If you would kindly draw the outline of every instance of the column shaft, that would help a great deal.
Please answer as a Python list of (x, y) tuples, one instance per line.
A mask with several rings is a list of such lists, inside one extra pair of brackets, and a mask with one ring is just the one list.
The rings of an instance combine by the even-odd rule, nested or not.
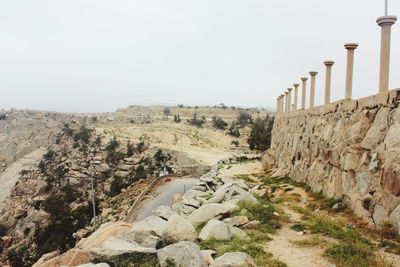
[(315, 84), (317, 72), (310, 72), (311, 77), (310, 94), (310, 109), (312, 109), (314, 108), (315, 100)]
[(346, 80), (346, 84), (345, 99), (352, 99), (352, 95), (353, 75), (354, 55), (355, 48), (356, 49), (358, 46), (358, 44), (353, 43), (349, 43), (344, 45), (347, 50), (347, 61)]
[(306, 98), (306, 83), (308, 78), (301, 78), (302, 82), (302, 110), (305, 110)]
[(329, 104), (330, 103), (331, 89), (331, 75), (332, 65), (335, 63), (332, 61), (325, 61), (324, 63), (326, 67), (325, 87), (325, 104)]

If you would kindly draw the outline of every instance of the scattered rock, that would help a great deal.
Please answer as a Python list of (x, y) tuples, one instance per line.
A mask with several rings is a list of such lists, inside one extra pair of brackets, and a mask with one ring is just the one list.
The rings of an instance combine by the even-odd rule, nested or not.
[(169, 220), (169, 218), (173, 215), (177, 215), (177, 214), (171, 207), (165, 206), (160, 206), (155, 210), (153, 212), (154, 214), (159, 217), (165, 220)]
[(137, 230), (148, 231), (154, 231), (157, 235), (161, 237), (163, 234), (164, 230), (167, 225), (166, 221), (157, 216), (151, 215), (153, 216), (148, 217), (141, 221), (137, 222), (133, 225), (133, 231), (139, 231)]
[(232, 238), (232, 234), (227, 224), (218, 220), (212, 219), (204, 226), (199, 235), (200, 240), (207, 240), (211, 239), (220, 240), (229, 240)]
[(157, 236), (155, 232), (151, 231), (150, 231), (136, 230), (138, 231), (133, 231), (129, 233), (123, 234), (120, 238), (128, 241), (137, 243), (138, 244), (143, 247), (152, 248), (158, 248), (162, 246), (163, 240), (158, 236)]
[(198, 209), (193, 211), (188, 217), (188, 219), (192, 222), (194, 226), (197, 226), (212, 219), (227, 216), (231, 213), (232, 209), (230, 206), (216, 203), (211, 203), (213, 204), (206, 204), (202, 206)]
[(258, 229), (260, 227), (261, 223), (258, 221), (250, 221), (250, 222), (244, 225), (243, 228), (246, 229)]
[(172, 261), (176, 266), (183, 267), (206, 267), (207, 265), (201, 253), (199, 246), (195, 243), (187, 241), (182, 241), (177, 243), (167, 246), (161, 249), (157, 252), (158, 257), (161, 267), (165, 267), (169, 265), (167, 265), (167, 260)]
[(256, 267), (253, 258), (249, 255), (243, 252), (229, 252), (231, 253), (226, 253), (221, 256), (217, 258), (216, 258), (214, 263), (209, 266), (212, 267)]
[(209, 265), (213, 263), (214, 261), (214, 256), (216, 255), (216, 251), (212, 250), (201, 250), (201, 253), (207, 265)]
[(195, 241), (197, 238), (197, 234), (194, 227), (191, 222), (187, 219), (181, 216), (177, 215), (172, 215), (169, 219), (163, 235), (164, 240), (168, 243), (175, 243), (181, 241)]

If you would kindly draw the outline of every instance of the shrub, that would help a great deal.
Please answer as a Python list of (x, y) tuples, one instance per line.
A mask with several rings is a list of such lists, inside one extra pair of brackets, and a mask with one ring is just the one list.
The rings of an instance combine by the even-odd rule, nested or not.
[(121, 193), (121, 190), (126, 187), (126, 185), (124, 180), (122, 177), (115, 175), (114, 175), (111, 183), (109, 195), (112, 197), (113, 197)]
[(73, 129), (71, 129), (68, 123), (64, 123), (63, 131), (66, 135), (71, 137), (71, 135), (72, 137), (74, 133)]
[(212, 119), (212, 124), (214, 128), (224, 130), (228, 125), (229, 124), (220, 117), (218, 116), (213, 116)]
[(78, 132), (75, 133), (74, 138), (75, 141), (79, 141), (80, 140), (84, 142), (84, 143), (88, 143), (91, 135), (92, 130), (87, 128), (83, 125), (82, 124)]
[(109, 142), (106, 146), (106, 148), (105, 148), (108, 152), (113, 151), (117, 150), (115, 149), (119, 147), (119, 143), (115, 136), (109, 141)]
[(176, 123), (180, 123), (181, 122), (180, 115), (179, 114), (175, 114), (174, 117), (174, 122)]
[(164, 162), (168, 161), (171, 157), (169, 154), (163, 153), (164, 152), (160, 149), (153, 155), (154, 159), (158, 162)]
[(142, 140), (136, 145), (136, 149), (138, 153), (141, 153), (145, 151), (145, 142)]
[(204, 126), (202, 125), (206, 122), (206, 118), (203, 116), (199, 119), (197, 115), (197, 113), (194, 113), (192, 117), (192, 118), (187, 120), (189, 124), (200, 128)]
[(131, 157), (134, 153), (134, 149), (133, 144), (129, 141), (128, 140), (127, 147), (127, 154), (126, 152), (127, 157)]
[(234, 122), (232, 122), (230, 128), (228, 130), (228, 134), (234, 137), (239, 138), (240, 136), (240, 131), (238, 125)]
[(240, 111), (238, 116), (237, 119), (237, 124), (243, 127), (247, 125), (252, 123), (253, 121), (251, 114), (250, 114), (245, 111)]
[(238, 140), (234, 140), (230, 143), (233, 145), (237, 147), (239, 146), (239, 141)]
[(267, 116), (265, 119), (262, 119), (258, 118), (254, 123), (251, 128), (251, 132), (249, 137), (247, 141), (251, 150), (255, 150), (264, 151), (268, 149), (270, 147), (271, 143), (272, 133), (271, 135), (274, 119)]
[(50, 149), (51, 150), (49, 150), (43, 155), (43, 159), (47, 161), (48, 161), (54, 158), (55, 157), (55, 153), (54, 151)]

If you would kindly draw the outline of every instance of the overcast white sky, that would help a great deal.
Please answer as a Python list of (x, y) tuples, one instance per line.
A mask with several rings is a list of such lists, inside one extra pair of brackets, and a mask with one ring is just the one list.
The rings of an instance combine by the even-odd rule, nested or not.
[[(77, 112), (110, 111), (133, 104), (217, 104), (222, 102), (228, 105), (275, 107), (276, 97), (311, 70), (318, 70), (316, 94), (317, 105), (323, 103), (324, 60), (331, 59), (336, 62), (333, 68), (332, 101), (338, 100), (344, 97), (345, 62), (346, 54), (343, 45), (347, 42), (358, 42), (361, 46), (356, 50), (353, 98), (371, 95), (378, 91), (378, 69), (380, 41), (380, 29), (376, 23), (376, 17), (383, 15), (384, 0), (223, 0), (0, 0), (0, 108), (27, 108)], [(400, 23), (393, 25), (392, 38), (391, 89), (400, 87)], [(390, 14), (400, 15), (400, 1), (390, 0)]]

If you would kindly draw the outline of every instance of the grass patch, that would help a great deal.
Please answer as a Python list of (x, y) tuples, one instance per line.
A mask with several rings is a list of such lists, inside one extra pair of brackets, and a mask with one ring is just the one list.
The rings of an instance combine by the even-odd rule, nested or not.
[(321, 247), (325, 247), (329, 244), (328, 243), (327, 241), (316, 236), (310, 237), (312, 238), (301, 240), (291, 241), (291, 243), (299, 247), (317, 247), (317, 246)]
[(372, 245), (361, 241), (362, 240), (348, 240), (335, 245), (334, 245), (329, 248), (324, 252), (324, 256), (325, 256), (331, 259), (340, 267), (369, 267), (373, 266), (376, 267), (391, 266), (382, 261), (374, 254)]
[(279, 212), (277, 208), (270, 202), (266, 200), (259, 198), (258, 203), (254, 203), (250, 201), (238, 201), (238, 207), (233, 213), (233, 215), (244, 215), (248, 217), (250, 221), (259, 220), (261, 224), (261, 228), (265, 231), (273, 234), (276, 230), (281, 228), (281, 224), (280, 221), (282, 217), (274, 215), (274, 212)]
[(235, 237), (228, 241), (209, 240), (201, 241), (199, 245), (201, 249), (211, 249), (216, 251), (218, 257), (228, 252), (244, 252), (252, 256), (258, 266), (273, 267), (287, 267), (287, 265), (273, 258), (272, 254), (266, 252), (263, 248), (263, 244), (256, 239), (244, 240)]
[(235, 178), (241, 179), (247, 182), (253, 183), (256, 181), (250, 176), (252, 175), (246, 174), (239, 174), (234, 176), (237, 177)]
[(295, 222), (291, 227), (291, 229), (297, 232), (304, 231), (308, 229), (308, 225), (305, 224), (301, 222)]

